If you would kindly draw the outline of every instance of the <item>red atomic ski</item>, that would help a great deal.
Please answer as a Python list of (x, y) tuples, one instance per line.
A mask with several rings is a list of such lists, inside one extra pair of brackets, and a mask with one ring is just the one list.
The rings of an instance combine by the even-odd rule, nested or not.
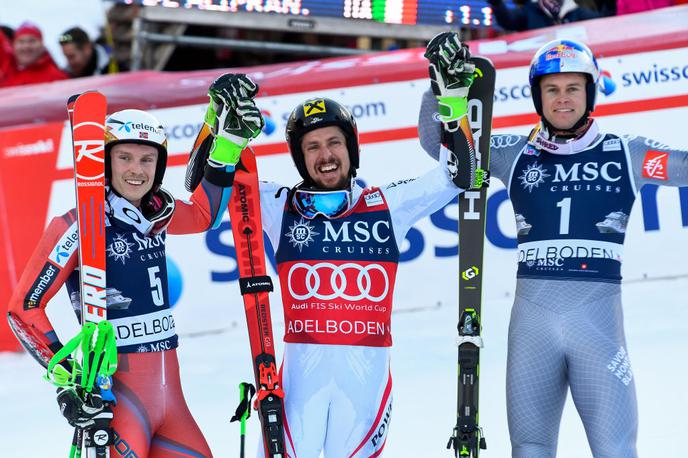
[(252, 150), (246, 148), (242, 153), (240, 162), (237, 166), (229, 208), (229, 212), (240, 277), (240, 288), (244, 303), (257, 389), (257, 397), (256, 402), (262, 427), (266, 456), (272, 458), (286, 458), (283, 423), (284, 395), (277, 371), (269, 301), (269, 294), (273, 289), (271, 278), (267, 274), (260, 206), (258, 177), (255, 156)]

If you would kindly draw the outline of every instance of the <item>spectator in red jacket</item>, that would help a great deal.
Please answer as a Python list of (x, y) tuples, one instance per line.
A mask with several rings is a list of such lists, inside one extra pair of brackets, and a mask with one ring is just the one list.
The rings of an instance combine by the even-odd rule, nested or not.
[(67, 75), (59, 69), (43, 45), (42, 34), (39, 28), (33, 24), (27, 22), (21, 25), (15, 32), (13, 43), (13, 61), (6, 73), (0, 81), (0, 87), (23, 85), (66, 79)]
[(5, 34), (4, 29), (0, 31), (0, 82), (2, 82), (13, 66), (14, 59), (11, 44), (11, 38)]

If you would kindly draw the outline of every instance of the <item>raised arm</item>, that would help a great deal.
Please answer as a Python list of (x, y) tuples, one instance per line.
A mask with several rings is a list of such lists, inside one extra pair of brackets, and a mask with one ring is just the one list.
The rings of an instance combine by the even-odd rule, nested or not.
[(652, 184), (668, 186), (688, 186), (688, 151), (671, 148), (667, 145), (644, 137), (635, 137), (627, 136), (622, 139), (627, 142), (633, 171), (633, 177), (638, 190), (646, 184)]
[(254, 101), (259, 87), (244, 74), (225, 74), (213, 82), (208, 91), (210, 100), (205, 117), (205, 122), (196, 139), (188, 164), (185, 185), (188, 191), (193, 192), (190, 201), (177, 201), (175, 213), (168, 230), (172, 234), (201, 232), (219, 226), (228, 203), (235, 170), (242, 151), (252, 139), (259, 135), (263, 126), (263, 119)]

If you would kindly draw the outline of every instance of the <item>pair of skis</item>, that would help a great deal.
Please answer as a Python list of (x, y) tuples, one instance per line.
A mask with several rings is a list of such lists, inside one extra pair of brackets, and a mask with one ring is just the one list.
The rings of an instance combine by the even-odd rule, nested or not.
[(478, 189), (467, 189), (459, 198), (459, 290), (458, 353), (457, 421), (446, 448), (453, 450), (456, 457), (478, 458), (481, 449), (486, 449), (486, 443), (479, 421), (479, 356), (483, 344), (481, 336), (483, 255), (484, 246), (491, 126), (496, 71), (489, 59), (475, 57), (470, 60), (475, 64), (475, 78), (468, 95), (468, 120), (473, 140), (466, 142), (465, 133), (460, 129), (452, 131), (442, 130), (442, 143), (461, 150), (452, 152), (458, 157), (468, 157), (472, 152), (475, 156), (480, 176)]
[(60, 388), (74, 390), (88, 406), (101, 411), (94, 418), (93, 424), (84, 428), (76, 427), (70, 451), (70, 458), (108, 458), (114, 435), (109, 425), (113, 415), (108, 406), (115, 401), (111, 391), (112, 377), (117, 368), (117, 352), (113, 327), (107, 320), (106, 296), (105, 169), (104, 134), (107, 105), (105, 97), (96, 91), (70, 97), (67, 104), (72, 134), (75, 172), (76, 212), (78, 221), (81, 318), (82, 328), (79, 334), (58, 351), (48, 364), (47, 379)]

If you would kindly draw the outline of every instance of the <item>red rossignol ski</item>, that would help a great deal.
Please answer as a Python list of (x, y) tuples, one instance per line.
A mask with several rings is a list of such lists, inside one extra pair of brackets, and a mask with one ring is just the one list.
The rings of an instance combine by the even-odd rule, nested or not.
[(240, 277), (240, 287), (245, 307), (257, 392), (256, 402), (262, 427), (266, 458), (286, 458), (283, 418), (284, 406), (283, 399), (284, 395), (278, 375), (277, 369), (270, 311), (269, 294), (273, 289), (271, 278), (267, 274), (261, 217), (259, 187), (255, 155), (248, 147), (242, 153), (240, 162), (236, 168), (231, 198), (229, 204), (229, 212)]
[(106, 260), (105, 211), (105, 169), (104, 134), (107, 106), (106, 97), (97, 92), (87, 92), (80, 95), (71, 97), (67, 105), (71, 123), (74, 154), (75, 183), (77, 204), (77, 215), (79, 227), (79, 256), (81, 273), (82, 299), (82, 322), (97, 323), (107, 318), (106, 301)]
[(81, 456), (102, 458), (110, 456), (109, 450), (113, 437), (109, 424), (112, 417), (107, 404), (113, 400), (111, 393), (111, 377), (117, 366), (116, 344), (112, 325), (107, 321), (106, 294), (105, 178), (105, 158), (104, 145), (107, 104), (105, 96), (94, 91), (72, 96), (67, 103), (72, 133), (75, 172), (76, 210), (78, 222), (81, 316), (82, 332), (54, 356), (53, 361), (58, 362), (68, 355), (72, 355), (74, 365), (71, 380), (67, 381), (80, 387), (86, 402), (96, 405), (106, 404), (105, 412), (94, 418), (96, 424), (84, 430), (76, 429), (70, 456)]

